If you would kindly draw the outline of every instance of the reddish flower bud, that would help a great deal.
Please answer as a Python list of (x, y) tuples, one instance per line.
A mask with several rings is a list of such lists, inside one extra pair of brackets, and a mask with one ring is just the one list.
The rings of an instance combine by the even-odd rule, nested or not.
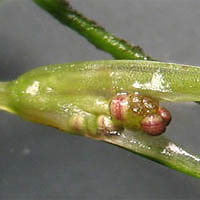
[(159, 107), (158, 114), (161, 116), (167, 126), (169, 124), (172, 118), (170, 113), (167, 109), (163, 107)]
[(124, 120), (129, 107), (129, 96), (126, 94), (121, 94), (112, 99), (110, 106), (110, 110), (111, 114), (115, 119), (120, 120)]
[(147, 116), (142, 120), (141, 125), (141, 126), (143, 130), (144, 131), (150, 135), (154, 136), (162, 134), (165, 131), (166, 127), (164, 120), (161, 118), (162, 117), (156, 114), (154, 114), (152, 115)]
[(79, 115), (75, 115), (70, 119), (69, 124), (74, 131), (79, 131), (83, 130), (85, 125), (84, 126), (85, 122), (85, 121), (83, 117)]
[(110, 117), (103, 115), (102, 115), (98, 117), (97, 122), (98, 129), (99, 133), (108, 134), (117, 134), (117, 132), (118, 132), (123, 129), (120, 127), (115, 126), (112, 121)]

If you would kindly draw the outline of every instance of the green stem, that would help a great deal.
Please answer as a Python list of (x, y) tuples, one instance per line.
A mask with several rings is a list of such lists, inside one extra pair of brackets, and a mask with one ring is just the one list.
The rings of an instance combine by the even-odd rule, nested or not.
[[(62, 23), (68, 26), (76, 31), (86, 38), (90, 42), (98, 48), (103, 50), (111, 54), (114, 58), (119, 59), (130, 59), (149, 60), (153, 60), (148, 56), (146, 56), (142, 49), (139, 47), (131, 45), (125, 41), (120, 39), (113, 35), (109, 33), (103, 28), (96, 24), (95, 22), (88, 19), (76, 11), (71, 8), (70, 5), (63, 0), (33, 0), (40, 6), (51, 14), (56, 18)], [(143, 133), (125, 131), (120, 136), (107, 137), (103, 138), (104, 141), (120, 146), (133, 152), (146, 157), (150, 159), (154, 160), (167, 166), (191, 175), (196, 177), (200, 177), (200, 157), (197, 156), (186, 151), (168, 139), (164, 137), (154, 137), (148, 136)]]
[(5, 111), (13, 113), (13, 111), (9, 108), (8, 101), (8, 97), (7, 88), (9, 84), (9, 82), (0, 82), (0, 109)]
[[(199, 100), (200, 80), (200, 67), (164, 63), (151, 61), (115, 60), (107, 61), (98, 61), (82, 62), (54, 65), (40, 67), (35, 69), (20, 76), (17, 80), (10, 82), (9, 87), (2, 83), (1, 86), (1, 93), (2, 105), (7, 105), (7, 98), (9, 93), (9, 106), (18, 115), (25, 119), (46, 125), (52, 126), (73, 134), (79, 134), (111, 143), (119, 146), (175, 169), (200, 178), (200, 158), (195, 155), (188, 152), (165, 137), (153, 137), (141, 132), (136, 132), (129, 125), (129, 120), (138, 122), (136, 115), (128, 115), (128, 125), (123, 121), (119, 123), (113, 120), (110, 110), (110, 101), (123, 87), (123, 91), (130, 93), (137, 91), (139, 86), (145, 90), (149, 90), (149, 95), (169, 98), (173, 101), (177, 101), (176, 96), (181, 100)], [(122, 131), (121, 127), (124, 128), (129, 128), (133, 131)], [(136, 80), (138, 84), (133, 84)]]
[(107, 137), (102, 140), (111, 143), (115, 145), (120, 146), (133, 152), (148, 158), (155, 161), (159, 163), (187, 174), (191, 175), (195, 177), (200, 178), (200, 157), (185, 150), (184, 149), (167, 138), (163, 136), (152, 137), (142, 132), (137, 132), (129, 131), (125, 130), (120, 136)]
[(116, 59), (151, 60), (153, 59), (146, 55), (142, 49), (138, 46), (134, 46), (123, 40), (106, 31), (103, 27), (100, 26), (95, 22), (87, 18), (72, 8), (68, 2), (63, 0), (34, 0), (37, 4), (47, 11), (60, 21), (61, 23), (66, 25), (76, 31), (83, 36), (90, 42), (98, 48), (107, 52), (108, 52)]

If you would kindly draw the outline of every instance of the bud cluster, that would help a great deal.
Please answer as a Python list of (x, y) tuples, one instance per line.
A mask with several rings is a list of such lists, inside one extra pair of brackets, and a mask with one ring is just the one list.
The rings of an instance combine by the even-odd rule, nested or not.
[(171, 119), (171, 115), (168, 110), (163, 107), (159, 107), (159, 102), (156, 100), (140, 94), (136, 92), (137, 93), (131, 94), (119, 94), (111, 100), (110, 106), (110, 110), (111, 116), (116, 120), (118, 120), (122, 122), (126, 128), (133, 129), (140, 129), (147, 133), (151, 135), (159, 135), (165, 131), (166, 130), (166, 126), (170, 123)]

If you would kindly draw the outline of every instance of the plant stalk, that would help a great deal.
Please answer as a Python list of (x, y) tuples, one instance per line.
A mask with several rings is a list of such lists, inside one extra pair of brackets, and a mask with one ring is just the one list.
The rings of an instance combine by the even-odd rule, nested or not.
[(0, 109), (8, 112), (13, 113), (12, 109), (10, 108), (9, 107), (8, 99), (9, 93), (6, 91), (8, 91), (7, 88), (9, 84), (9, 82), (0, 82)]
[(116, 59), (149, 60), (154, 60), (145, 54), (141, 47), (132, 45), (125, 41), (108, 32), (94, 21), (87, 18), (77, 11), (73, 9), (67, 1), (61, 0), (34, 0), (36, 3), (56, 18), (63, 24), (68, 26), (72, 29), (76, 31), (87, 39), (91, 43), (99, 49), (103, 50), (109, 53)]

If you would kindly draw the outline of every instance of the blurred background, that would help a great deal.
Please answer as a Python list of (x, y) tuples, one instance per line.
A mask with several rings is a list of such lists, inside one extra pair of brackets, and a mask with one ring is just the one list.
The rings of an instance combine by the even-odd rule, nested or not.
[[(142, 199), (200, 199), (200, 180), (165, 167), (115, 146), (102, 142), (95, 141), (82, 137), (69, 135), (56, 129), (25, 121), (16, 116), (0, 111), (0, 199), (4, 200), (11, 199), (29, 200), (42, 199), (69, 199), (83, 200), (88, 199), (96, 200), (113, 199), (117, 200)], [(200, 1), (190, 0), (71, 0), (72, 6), (90, 18), (95, 20), (109, 31), (116, 35), (142, 47), (148, 55), (161, 61), (173, 62), (200, 66)], [(21, 74), (38, 66), (57, 63), (62, 63), (74, 61), (112, 59), (110, 55), (97, 49), (72, 30), (62, 25), (48, 14), (42, 10), (30, 0), (3, 0), (0, 4), (0, 80), (12, 80)], [(193, 152), (200, 153), (200, 106), (194, 103), (187, 103), (183, 104), (164, 104), (173, 114), (173, 120), (166, 134), (170, 138)]]

